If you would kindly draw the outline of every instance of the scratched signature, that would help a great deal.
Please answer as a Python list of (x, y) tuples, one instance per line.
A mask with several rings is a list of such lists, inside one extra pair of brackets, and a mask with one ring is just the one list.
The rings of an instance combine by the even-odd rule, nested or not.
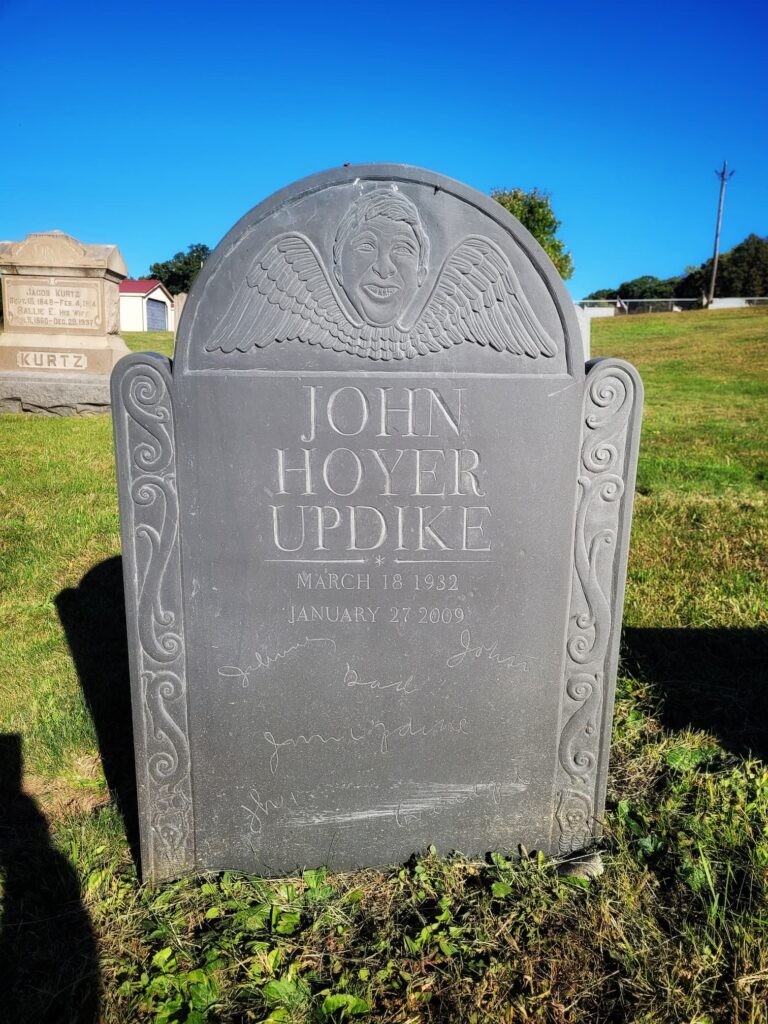
[(357, 671), (347, 662), (345, 675), (343, 681), (347, 687), (366, 687), (373, 691), (379, 691), (394, 690), (394, 692), (409, 695), (416, 692), (413, 673), (404, 679), (387, 682), (383, 682), (377, 679), (368, 680), (360, 679)]
[(430, 738), (443, 737), (447, 734), (468, 734), (468, 720), (462, 716), (457, 722), (443, 718), (420, 724), (414, 724), (412, 716), (407, 721), (392, 727), (379, 720), (372, 720), (358, 732), (351, 726), (340, 731), (341, 735), (323, 735), (319, 733), (301, 734), (277, 741), (271, 731), (264, 731), (263, 736), (272, 751), (269, 762), (271, 774), (276, 775), (280, 762), (280, 754), (282, 750), (296, 750), (306, 747), (348, 744), (352, 745), (371, 740), (377, 745), (380, 753), (386, 756), (390, 751), (390, 740), (397, 737), (417, 742)]
[(280, 660), (284, 659), (297, 650), (309, 647), (310, 644), (332, 644), (332, 653), (336, 653), (336, 642), (331, 638), (312, 638), (306, 637), (302, 640), (268, 655), (256, 652), (254, 656), (255, 664), (243, 668), (231, 665), (223, 666), (218, 669), (219, 678), (232, 679), (237, 679), (245, 690), (249, 687), (251, 680), (251, 674), (269, 668)]
[(506, 654), (500, 650), (498, 640), (494, 640), (491, 644), (483, 644), (473, 643), (470, 630), (466, 628), (461, 632), (459, 640), (461, 648), (459, 652), (450, 656), (446, 662), (447, 667), (454, 668), (462, 664), (468, 655), (477, 658), (486, 657), (501, 666), (507, 666), (527, 671), (530, 665), (539, 659), (513, 653)]
[[(250, 832), (255, 835), (261, 835), (266, 820), (277, 811), (285, 809), (286, 805), (286, 797), (282, 793), (275, 799), (268, 798), (262, 799), (258, 789), (250, 789), (248, 798), (250, 805), (242, 804), (241, 808), (247, 812)], [(294, 806), (299, 806), (294, 793), (290, 792), (287, 797)]]

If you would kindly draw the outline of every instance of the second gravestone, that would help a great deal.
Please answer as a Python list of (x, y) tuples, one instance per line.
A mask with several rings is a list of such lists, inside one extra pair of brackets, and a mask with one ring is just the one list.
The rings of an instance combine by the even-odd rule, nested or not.
[(157, 879), (192, 870), (229, 868), (272, 873), (321, 864), (345, 867), (400, 862), (427, 844), (472, 855), (524, 846), (566, 857), (598, 836), (603, 808), (641, 401), (641, 382), (631, 366), (611, 359), (584, 365), (574, 307), (549, 260), (531, 236), (494, 201), (439, 175), (393, 164), (330, 171), (289, 187), (248, 213), (220, 244), (191, 291), (172, 366), (161, 357), (129, 356), (114, 371), (113, 385), (144, 871)]
[(0, 411), (34, 412), (50, 415), (86, 415), (109, 412), (109, 378), (112, 368), (129, 351), (119, 332), (119, 285), (127, 273), (120, 251), (113, 245), (85, 244), (60, 231), (29, 234), (22, 242), (0, 242), (0, 274), (2, 278), (4, 333), (0, 334)]

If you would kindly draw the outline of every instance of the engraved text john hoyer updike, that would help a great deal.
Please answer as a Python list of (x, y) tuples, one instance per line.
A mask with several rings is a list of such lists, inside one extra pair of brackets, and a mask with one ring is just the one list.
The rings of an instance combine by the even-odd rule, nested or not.
[[(466, 389), (380, 386), (367, 389), (355, 384), (331, 389), (313, 384), (302, 386), (306, 418), (300, 446), (274, 449), (273, 478), (275, 501), (266, 503), (275, 553), (369, 552), (388, 546), (396, 551), (492, 551), (487, 527), (492, 513), (489, 505), (481, 500), (487, 495), (481, 483), (481, 455), (475, 448), (459, 446)], [(374, 505), (353, 503), (358, 493), (398, 499), (385, 510)], [(434, 447), (407, 447), (408, 439), (432, 439)], [(354, 438), (354, 448), (338, 441)]]

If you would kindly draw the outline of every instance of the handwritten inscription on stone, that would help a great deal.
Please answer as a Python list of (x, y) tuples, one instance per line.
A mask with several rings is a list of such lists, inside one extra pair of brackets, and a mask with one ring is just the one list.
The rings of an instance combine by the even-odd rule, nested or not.
[(511, 780), (506, 782), (493, 781), (469, 783), (437, 783), (412, 787), (412, 792), (396, 802), (350, 810), (318, 806), (312, 802), (312, 794), (292, 790), (267, 797), (257, 788), (250, 788), (246, 803), (241, 804), (250, 834), (262, 838), (266, 829), (288, 829), (321, 825), (354, 825), (373, 819), (388, 819), (398, 830), (427, 823), (430, 818), (438, 818), (444, 814), (454, 815), (464, 809), (474, 809), (473, 804), (486, 802), (497, 809), (528, 790), (529, 781), (516, 772)]
[(504, 650), (499, 640), (495, 639), (490, 642), (482, 643), (475, 642), (469, 629), (463, 629), (459, 639), (459, 649), (457, 653), (451, 655), (446, 662), (447, 668), (454, 669), (462, 665), (467, 657), (480, 658), (486, 658), (498, 665), (514, 668), (526, 672), (537, 659), (524, 655)]
[(100, 281), (78, 281), (76, 285), (66, 279), (8, 276), (5, 283), (5, 316), (9, 328), (38, 328), (72, 330), (100, 330), (103, 324)]
[(372, 740), (379, 753), (385, 755), (389, 753), (391, 741), (398, 738), (413, 742), (455, 734), (468, 735), (468, 719), (449, 720), (442, 718), (424, 723), (414, 722), (412, 715), (404, 722), (392, 725), (374, 719), (360, 727), (351, 726), (335, 735), (324, 735), (319, 733), (301, 734), (277, 740), (271, 731), (265, 731), (263, 735), (270, 748), (270, 770), (273, 775), (278, 771), (281, 751), (289, 750), (300, 751), (313, 746), (336, 746), (365, 743)]
[(408, 695), (415, 692), (419, 688), (415, 685), (413, 672), (403, 679), (388, 681), (383, 681), (376, 678), (372, 679), (360, 678), (358, 671), (347, 662), (343, 683), (349, 688), (362, 687), (374, 692), (391, 691), (398, 694)]
[(267, 653), (256, 651), (253, 656), (253, 663), (243, 667), (232, 665), (226, 665), (218, 668), (218, 674), (221, 679), (234, 679), (240, 682), (241, 686), (245, 689), (249, 687), (252, 675), (256, 672), (265, 670), (285, 659), (295, 652), (307, 648), (311, 645), (328, 645), (335, 654), (336, 644), (332, 638), (319, 638), (305, 637), (283, 648)]

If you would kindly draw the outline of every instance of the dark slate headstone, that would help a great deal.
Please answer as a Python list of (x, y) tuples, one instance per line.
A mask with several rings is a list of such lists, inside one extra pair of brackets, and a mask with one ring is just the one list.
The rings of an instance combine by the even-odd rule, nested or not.
[(499, 204), (446, 177), (404, 166), (374, 165), (332, 170), (284, 189), (246, 215), (221, 242), (189, 293), (173, 362), (143, 353), (124, 358), (112, 375), (144, 872), (157, 879), (192, 870), (231, 869), (276, 873), (324, 863), (338, 868), (399, 862), (428, 845), (473, 855), (523, 846), (565, 857), (600, 835), (641, 406), (641, 385), (634, 368), (617, 360), (584, 364), (574, 306), (542, 248)]

